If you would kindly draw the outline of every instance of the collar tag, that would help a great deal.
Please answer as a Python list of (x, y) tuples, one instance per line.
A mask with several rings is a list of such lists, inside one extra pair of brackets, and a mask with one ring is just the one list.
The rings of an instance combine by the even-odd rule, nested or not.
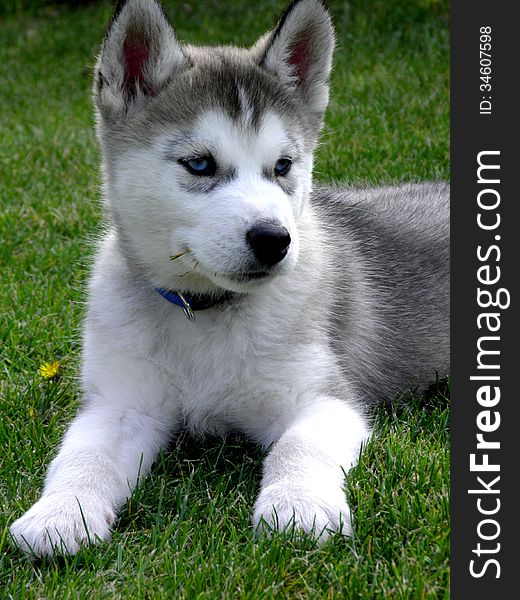
[(182, 303), (182, 308), (185, 315), (188, 319), (188, 320), (193, 321), (195, 320), (195, 316), (193, 311), (189, 303), (185, 297), (180, 292), (176, 292), (178, 296)]
[(218, 296), (200, 294), (192, 296), (190, 293), (182, 293), (178, 291), (169, 290), (165, 288), (155, 288), (155, 291), (159, 294), (166, 300), (171, 303), (182, 308), (186, 318), (191, 321), (195, 320), (194, 311), (209, 309), (229, 302), (233, 297), (232, 292), (226, 292)]
[(190, 304), (184, 295), (179, 292), (173, 291), (168, 290), (163, 288), (155, 288), (155, 291), (161, 295), (165, 299), (171, 303), (176, 305), (182, 308), (184, 313), (188, 320), (193, 321), (195, 320), (195, 316), (192, 309)]

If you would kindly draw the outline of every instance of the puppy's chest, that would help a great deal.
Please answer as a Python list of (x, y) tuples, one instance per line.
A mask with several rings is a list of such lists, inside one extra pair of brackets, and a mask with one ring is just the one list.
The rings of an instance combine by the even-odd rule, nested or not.
[(283, 417), (289, 399), (293, 394), (292, 387), (286, 378), (287, 373), (282, 360), (265, 339), (261, 340), (254, 329), (227, 325), (202, 328), (199, 324), (186, 323), (185, 327), (179, 328), (173, 336), (171, 344), (167, 344), (162, 350), (161, 362), (166, 365), (172, 385), (172, 401), (181, 403), (185, 425), (194, 431), (220, 433), (232, 430), (240, 430), (257, 437), (255, 429), (265, 430), (273, 422)]

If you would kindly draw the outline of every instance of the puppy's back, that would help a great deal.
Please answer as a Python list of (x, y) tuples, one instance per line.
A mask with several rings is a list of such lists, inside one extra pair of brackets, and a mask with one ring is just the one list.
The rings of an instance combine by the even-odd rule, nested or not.
[(312, 198), (312, 206), (321, 222), (333, 260), (334, 281), (330, 293), (331, 315), (331, 341), (347, 376), (369, 400), (390, 397), (408, 387), (423, 387), (435, 379), (437, 371), (441, 378), (449, 373), (449, 186), (444, 183), (423, 183), (389, 187), (358, 189), (317, 187)]

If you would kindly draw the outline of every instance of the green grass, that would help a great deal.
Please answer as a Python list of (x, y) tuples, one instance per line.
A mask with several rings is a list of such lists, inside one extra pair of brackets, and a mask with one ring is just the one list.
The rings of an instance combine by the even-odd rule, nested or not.
[[(310, 541), (296, 542), (286, 535), (255, 541), (250, 526), (250, 513), (259, 481), (262, 453), (242, 440), (196, 442), (184, 437), (164, 455), (124, 509), (110, 544), (83, 551), (75, 558), (31, 564), (9, 545), (7, 526), (36, 500), (48, 462), (79, 401), (76, 384), (84, 289), (92, 247), (91, 240), (100, 224), (98, 153), (93, 133), (90, 98), (90, 70), (111, 9), (104, 1), (77, 9), (45, 9), (0, 19), (0, 314), (1, 373), (0, 384), (0, 589), (6, 598), (429, 598), (448, 597), (449, 565), (449, 401), (440, 391), (431, 401), (414, 401), (375, 413), (378, 434), (348, 478), (348, 493), (356, 522), (352, 540), (334, 539), (319, 549)], [(324, 181), (385, 182), (449, 178), (448, 4), (431, 0), (357, 0), (349, 2), (330, 1), (339, 35), (330, 111), (316, 166), (316, 176)], [(166, 3), (181, 38), (193, 42), (229, 42), (249, 44), (274, 21), (284, 2), (269, 0), (258, 3), (224, 1)], [(45, 383), (36, 371), (42, 362), (56, 358), (63, 363), (62, 377)]]

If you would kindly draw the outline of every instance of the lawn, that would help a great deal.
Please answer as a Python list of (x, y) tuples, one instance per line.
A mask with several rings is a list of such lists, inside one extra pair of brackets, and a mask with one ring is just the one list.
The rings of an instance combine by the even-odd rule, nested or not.
[[(242, 439), (196, 441), (184, 436), (159, 458), (151, 476), (137, 489), (122, 513), (110, 544), (82, 551), (76, 558), (31, 564), (9, 544), (8, 525), (36, 500), (50, 457), (79, 402), (77, 380), (84, 291), (95, 236), (101, 222), (99, 156), (94, 137), (90, 92), (92, 64), (111, 11), (110, 2), (97, 2), (73, 9), (60, 5), (0, 16), (0, 289), (0, 447), (0, 586), (5, 598), (445, 598), (449, 593), (449, 399), (441, 389), (430, 400), (418, 399), (378, 410), (374, 415), (378, 437), (367, 446), (359, 465), (348, 475), (347, 490), (355, 520), (354, 535), (350, 540), (336, 538), (319, 548), (310, 540), (296, 541), (289, 536), (255, 540), (250, 524), (250, 512), (259, 482), (262, 452)], [(449, 28), (447, 0), (355, 0), (348, 2), (330, 1), (339, 37), (331, 101), (316, 167), (318, 180), (374, 183), (449, 178)], [(273, 24), (284, 5), (282, 1), (190, 0), (164, 3), (181, 39), (192, 42), (252, 44), (258, 35)], [(60, 378), (46, 381), (37, 373), (41, 363), (53, 360), (61, 361)], [(5, 6), (23, 6), (14, 0)]]

